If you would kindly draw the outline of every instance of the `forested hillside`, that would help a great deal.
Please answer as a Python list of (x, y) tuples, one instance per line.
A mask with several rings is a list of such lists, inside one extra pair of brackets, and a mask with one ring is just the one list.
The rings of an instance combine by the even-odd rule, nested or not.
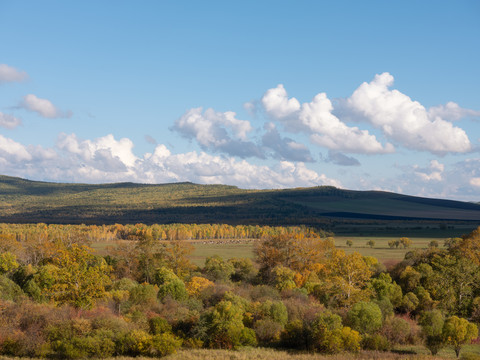
[(462, 224), (473, 229), (480, 220), (480, 204), (414, 197), (380, 191), (352, 191), (323, 186), (319, 187), (278, 190), (244, 190), (232, 186), (183, 183), (156, 185), (125, 183), (94, 185), (84, 184), (62, 184), (30, 181), (12, 177), (0, 176), (0, 222), (25, 222), (105, 224), (124, 223), (212, 223), (268, 225), (302, 225), (317, 226), (337, 232), (338, 228), (347, 225), (377, 225), (381, 227), (409, 225), (437, 226), (441, 224)]

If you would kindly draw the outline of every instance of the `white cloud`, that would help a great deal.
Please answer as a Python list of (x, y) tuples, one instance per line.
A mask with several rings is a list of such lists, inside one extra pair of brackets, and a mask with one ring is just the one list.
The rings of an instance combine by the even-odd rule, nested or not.
[(279, 83), (278, 87), (267, 90), (261, 100), (263, 106), (267, 114), (273, 119), (282, 121), (288, 131), (298, 132), (304, 129), (302, 124), (297, 121), (296, 116), (300, 110), (301, 106), (299, 101), (295, 98), (288, 98), (288, 95), (283, 85)]
[(132, 141), (127, 138), (123, 138), (117, 141), (112, 134), (93, 140), (79, 140), (75, 134), (68, 135), (63, 133), (59, 135), (57, 143), (58, 148), (68, 154), (73, 156), (77, 156), (80, 160), (100, 169), (107, 168), (114, 170), (122, 171), (128, 167), (133, 167), (138, 159), (132, 152), (134, 145)]
[(20, 105), (24, 109), (38, 113), (41, 116), (45, 118), (67, 118), (72, 116), (72, 113), (70, 111), (64, 112), (55, 107), (50, 101), (46, 99), (42, 99), (32, 94), (27, 94), (29, 95), (24, 96), (23, 100)]
[(280, 188), (298, 186), (305, 186), (328, 185), (340, 186), (339, 182), (309, 169), (302, 163), (295, 163), (283, 161), (272, 167), (252, 164), (244, 160), (237, 160), (220, 156), (212, 156), (204, 152), (198, 153), (194, 151), (186, 153), (173, 155), (164, 145), (158, 145), (153, 154), (146, 154), (144, 164), (148, 177), (147, 182), (184, 181), (191, 181), (201, 183), (212, 183), (236, 185), (245, 188)]
[(325, 93), (318, 93), (311, 102), (301, 104), (297, 99), (293, 98), (289, 99), (286, 91), (282, 85), (278, 85), (276, 88), (270, 89), (265, 93), (262, 99), (262, 103), (267, 114), (272, 118), (281, 122), (287, 131), (296, 132), (302, 131), (310, 135), (313, 142), (328, 149), (356, 153), (362, 153), (373, 154), (394, 152), (394, 147), (390, 144), (382, 145), (375, 137), (366, 130), (361, 130), (356, 127), (349, 127), (337, 117), (332, 114), (333, 106)]
[(264, 157), (260, 149), (252, 142), (248, 140), (248, 134), (253, 129), (249, 121), (236, 119), (236, 114), (230, 111), (224, 112), (217, 112), (210, 108), (204, 111), (201, 107), (188, 110), (182, 117), (176, 120), (173, 129), (188, 139), (195, 139), (204, 150), (208, 149), (216, 151), (221, 151), (234, 156), (238, 156), (243, 158), (251, 156)]
[(477, 187), (480, 187), (480, 177), (475, 177), (477, 178), (471, 178), (469, 181), (470, 185)]
[(95, 183), (129, 181), (144, 183), (159, 183), (185, 181), (207, 184), (217, 183), (234, 185), (245, 188), (278, 188), (302, 186), (332, 185), (340, 186), (339, 182), (307, 168), (303, 162), (296, 163), (282, 161), (272, 166), (258, 165), (228, 157), (210, 155), (204, 152), (191, 152), (174, 154), (163, 144), (156, 146), (153, 153), (146, 153), (140, 158), (133, 154), (133, 142), (126, 138), (116, 140), (111, 134), (94, 140), (81, 140), (74, 134), (60, 134), (55, 148), (46, 149), (39, 146), (25, 146), (0, 135), (0, 163), (2, 170), (12, 175), (45, 180)]
[(0, 160), (3, 164), (19, 162), (28, 161), (32, 159), (32, 155), (30, 154), (25, 146), (13, 140), (0, 135)]
[(27, 73), (23, 71), (20, 71), (12, 67), (5, 64), (0, 64), (0, 84), (2, 83), (13, 82), (20, 82), (26, 80), (28, 77)]
[(3, 127), (8, 129), (12, 129), (18, 126), (22, 123), (21, 119), (14, 117), (13, 115), (5, 114), (1, 112), (0, 113), (0, 127)]
[(433, 108), (430, 113), (418, 102), (397, 90), (390, 90), (395, 78), (387, 72), (378, 75), (369, 83), (363, 83), (355, 90), (351, 97), (347, 99), (346, 104), (351, 110), (366, 118), (375, 126), (382, 130), (386, 136), (408, 148), (418, 150), (425, 150), (433, 153), (444, 154), (450, 152), (466, 152), (471, 150), (471, 144), (464, 130), (453, 125), (439, 116), (441, 114), (449, 113), (451, 117), (460, 112), (452, 104), (442, 108)]
[(461, 108), (457, 103), (453, 102), (449, 102), (446, 104), (433, 107), (430, 107), (428, 111), (428, 115), (430, 119), (434, 119), (438, 118), (451, 121), (456, 121), (466, 117), (480, 117), (480, 111), (476, 111), (474, 110)]
[(441, 181), (442, 179), (442, 172), (443, 174), (445, 168), (444, 164), (439, 163), (437, 160), (432, 160), (427, 168), (419, 168), (418, 166), (414, 166), (415, 170), (415, 174), (419, 177), (424, 181)]

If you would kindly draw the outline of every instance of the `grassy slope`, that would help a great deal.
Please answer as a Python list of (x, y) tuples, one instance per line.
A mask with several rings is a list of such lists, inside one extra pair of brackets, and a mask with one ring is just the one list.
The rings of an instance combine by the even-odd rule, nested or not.
[(421, 198), (376, 191), (354, 191), (342, 190), (331, 187), (323, 187), (277, 190), (244, 190), (233, 186), (184, 183), (153, 185), (126, 183), (96, 185), (82, 184), (62, 184), (30, 181), (12, 177), (0, 176), (0, 221), (7, 222), (88, 223), (173, 223), (171, 222), (287, 225), (294, 224), (318, 225), (323, 227), (340, 226), (348, 232), (348, 226), (356, 225), (375, 227), (414, 225), (443, 222), (462, 222), (470, 229), (480, 222), (480, 204)]

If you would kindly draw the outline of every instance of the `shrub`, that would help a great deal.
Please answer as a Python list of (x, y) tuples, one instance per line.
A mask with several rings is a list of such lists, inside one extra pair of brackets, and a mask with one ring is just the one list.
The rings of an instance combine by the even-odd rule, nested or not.
[(168, 296), (175, 300), (183, 300), (187, 298), (187, 292), (185, 287), (185, 283), (171, 270), (167, 268), (163, 267), (156, 271), (154, 277), (154, 281), (158, 286), (158, 298), (163, 299)]
[(15, 301), (20, 298), (24, 294), (21, 288), (14, 282), (5, 276), (1, 275), (0, 276), (0, 299), (3, 300)]
[(379, 329), (382, 325), (382, 313), (379, 306), (372, 302), (359, 302), (353, 305), (353, 306), (347, 314), (347, 323), (354, 329), (358, 331), (363, 334), (372, 333)]
[(204, 290), (209, 287), (213, 287), (214, 283), (211, 281), (203, 277), (195, 276), (191, 278), (191, 279), (186, 285), (186, 289), (187, 293), (191, 296), (198, 296)]
[(259, 320), (259, 321), (255, 322), (254, 329), (257, 338), (260, 343), (265, 346), (271, 346), (276, 344), (280, 341), (280, 337), (284, 327), (280, 324), (270, 319)]
[(208, 278), (212, 280), (225, 282), (229, 281), (231, 277), (235, 270), (233, 264), (229, 262), (225, 262), (220, 256), (214, 254), (214, 256), (206, 258), (205, 262), (204, 271)]
[(288, 323), (285, 327), (281, 335), (281, 346), (287, 348), (301, 350), (307, 349), (308, 345), (308, 339), (304, 325), (302, 321), (297, 319)]
[(352, 352), (357, 352), (360, 350), (360, 346), (362, 338), (360, 334), (356, 331), (348, 327), (343, 327), (341, 331), (342, 345), (344, 350)]
[(387, 338), (384, 336), (380, 334), (375, 334), (371, 335), (366, 335), (362, 340), (362, 348), (366, 350), (382, 351), (386, 351), (390, 349), (390, 344)]
[(247, 258), (232, 258), (227, 261), (232, 264), (234, 268), (234, 271), (230, 278), (234, 281), (244, 281), (249, 282), (257, 275), (257, 271), (254, 266), (252, 261)]
[(391, 317), (386, 320), (382, 328), (382, 334), (393, 344), (398, 344), (403, 345), (414, 342), (415, 338), (415, 332), (413, 328), (412, 330), (411, 323), (407, 320), (400, 317)]
[(180, 348), (182, 344), (182, 340), (170, 333), (164, 333), (155, 335), (151, 339), (151, 346), (149, 351), (144, 355), (153, 356), (166, 356), (174, 353)]
[(275, 267), (272, 271), (274, 279), (274, 284), (276, 289), (280, 291), (292, 289), (296, 288), (296, 285), (294, 281), (295, 272), (289, 268), (280, 265)]
[(126, 334), (117, 341), (117, 346), (119, 354), (134, 356), (144, 355), (148, 355), (150, 351), (150, 347), (152, 339), (152, 335), (149, 334), (142, 330), (132, 330)]
[(170, 332), (172, 331), (172, 327), (167, 321), (167, 320), (159, 316), (155, 316), (155, 317), (150, 318), (148, 322), (149, 324), (150, 333), (154, 335)]
[(321, 313), (313, 322), (310, 326), (309, 337), (309, 342), (314, 350), (330, 353), (335, 353), (343, 350), (342, 323), (341, 317), (328, 311), (327, 312)]

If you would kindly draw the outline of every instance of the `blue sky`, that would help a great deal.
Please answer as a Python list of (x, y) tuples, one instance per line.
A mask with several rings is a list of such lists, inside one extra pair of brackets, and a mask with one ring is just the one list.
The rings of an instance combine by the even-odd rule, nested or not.
[(148, 1), (82, 2), (0, 0), (0, 173), (37, 180), (95, 183), (125, 181), (156, 183), (183, 181), (232, 184), (244, 188), (274, 188), (327, 185), (351, 189), (378, 189), (423, 196), (480, 201), (480, 43), (480, 3), (476, 1), (204, 1)]

